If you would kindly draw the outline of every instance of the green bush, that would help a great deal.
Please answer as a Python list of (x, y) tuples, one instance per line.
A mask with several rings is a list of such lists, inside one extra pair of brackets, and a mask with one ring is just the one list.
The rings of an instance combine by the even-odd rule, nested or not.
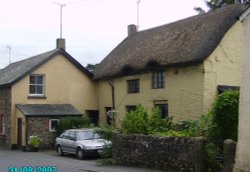
[(123, 120), (122, 123), (122, 130), (124, 133), (131, 134), (146, 134), (144, 135), (151, 134), (157, 132), (161, 132), (165, 131), (169, 129), (171, 125), (171, 118), (166, 118), (162, 119), (161, 117), (159, 108), (153, 108), (151, 112), (151, 115), (148, 114), (147, 109), (142, 106), (143, 105), (138, 105), (134, 111), (129, 112)]
[(79, 128), (85, 127), (89, 127), (90, 126), (90, 122), (89, 118), (85, 117), (65, 117), (61, 118), (58, 125), (56, 129), (56, 133), (58, 137), (62, 132), (63, 132), (68, 129)]
[(212, 114), (214, 115), (213, 121), (215, 125), (216, 125), (214, 129), (216, 132), (213, 133), (215, 137), (218, 137), (222, 139), (222, 140), (231, 139), (235, 141), (237, 141), (238, 127), (238, 117), (239, 97), (239, 91), (232, 91), (228, 92), (224, 92), (223, 94), (219, 95), (218, 99), (216, 100), (212, 110)]
[[(102, 159), (98, 160), (98, 164), (101, 165), (112, 165), (112, 145), (108, 144), (105, 144), (103, 152), (101, 154)], [(98, 133), (101, 137), (102, 138), (112, 142), (113, 134), (115, 132), (116, 132), (118, 131), (113, 129), (115, 128), (108, 126), (103, 126), (100, 128), (95, 129), (96, 133)]]
[(139, 134), (148, 134), (148, 115), (147, 111), (142, 105), (138, 105), (134, 111), (130, 111), (123, 120), (122, 123), (122, 130), (126, 133), (130, 134), (134, 133)]

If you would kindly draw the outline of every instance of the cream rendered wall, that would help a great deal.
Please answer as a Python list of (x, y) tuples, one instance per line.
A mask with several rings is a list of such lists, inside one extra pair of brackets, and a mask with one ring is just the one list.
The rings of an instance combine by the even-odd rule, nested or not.
[(13, 127), (12, 134), (13, 145), (16, 143), (17, 121), (16, 122), (17, 113), (15, 105), (18, 104), (71, 104), (82, 113), (85, 113), (85, 110), (97, 110), (97, 103), (96, 90), (95, 83), (90, 79), (72, 63), (62, 55), (58, 55), (41, 66), (30, 74), (45, 74), (45, 93), (46, 99), (28, 99), (29, 91), (29, 76), (25, 77), (12, 86), (12, 92), (11, 96), (12, 102), (12, 118), (13, 122), (12, 127)]
[(204, 84), (204, 100), (203, 114), (207, 113), (215, 99), (217, 95), (217, 86), (220, 85), (239, 86), (241, 81), (242, 62), (243, 50), (243, 45), (242, 41), (243, 37), (243, 27), (241, 22), (236, 22), (231, 28), (225, 35), (217, 47), (214, 51), (204, 62), (205, 81)]
[[(160, 101), (167, 101), (169, 109), (169, 114), (174, 117), (174, 121), (178, 121), (188, 119), (193, 119), (198, 117), (202, 115), (203, 99), (203, 69), (202, 64), (195, 66), (187, 67), (176, 69), (178, 68), (168, 69), (165, 73), (165, 79), (166, 85), (164, 89), (152, 89), (152, 73), (149, 73), (138, 75), (118, 78), (111, 81), (113, 83), (115, 90), (115, 108), (118, 113), (118, 117), (117, 121), (119, 126), (119, 122), (123, 119), (126, 114), (126, 105), (136, 105), (141, 104), (150, 110), (154, 107), (155, 102)], [(106, 81), (98, 81), (98, 87), (99, 111), (102, 119), (106, 119), (105, 114), (103, 110), (105, 106), (112, 107), (111, 94), (111, 87), (107, 85)], [(133, 79), (140, 79), (140, 93), (136, 93), (130, 94), (127, 91), (127, 81)]]
[(101, 124), (105, 124), (106, 122), (106, 111), (105, 107), (112, 107), (112, 97), (111, 88), (107, 81), (99, 81), (97, 84), (97, 89), (98, 99), (97, 97), (98, 104), (99, 116), (99, 120)]
[(250, 46), (250, 17), (246, 17), (243, 22), (244, 30), (244, 35), (243, 39), (244, 39), (243, 66), (242, 79), (240, 93), (239, 117), (238, 134), (238, 140), (236, 153), (236, 157), (234, 169), (234, 172), (249, 172), (250, 170), (250, 126), (249, 128), (250, 120), (250, 86), (250, 52), (249, 54)]

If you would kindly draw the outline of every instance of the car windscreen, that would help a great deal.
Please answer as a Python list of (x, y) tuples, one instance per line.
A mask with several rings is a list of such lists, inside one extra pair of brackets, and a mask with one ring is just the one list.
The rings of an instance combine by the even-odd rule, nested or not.
[(77, 140), (88, 140), (95, 139), (99, 139), (100, 137), (98, 134), (93, 131), (79, 131), (81, 132), (77, 132), (76, 135)]

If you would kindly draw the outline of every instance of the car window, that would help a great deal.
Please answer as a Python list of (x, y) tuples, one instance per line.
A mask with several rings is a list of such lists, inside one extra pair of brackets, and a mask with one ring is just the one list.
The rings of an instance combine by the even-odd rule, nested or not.
[(65, 139), (69, 139), (69, 131), (66, 131), (60, 135), (60, 137)]
[(80, 131), (76, 133), (76, 136), (77, 140), (88, 140), (95, 139), (99, 139), (100, 137), (98, 134), (93, 131)]
[(71, 131), (69, 134), (69, 139), (75, 140), (75, 132)]

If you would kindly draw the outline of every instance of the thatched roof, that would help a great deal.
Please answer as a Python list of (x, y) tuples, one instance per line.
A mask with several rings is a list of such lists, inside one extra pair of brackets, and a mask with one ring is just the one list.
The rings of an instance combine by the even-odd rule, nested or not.
[(92, 78), (92, 73), (91, 73), (86, 69), (72, 57), (63, 49), (56, 49), (51, 51), (31, 57), (27, 59), (13, 63), (12, 63), (0, 71), (0, 87), (3, 86), (8, 86), (12, 85), (24, 77), (29, 74), (48, 61), (52, 58), (59, 54), (63, 55), (78, 68), (88, 76)]
[(192, 65), (201, 62), (205, 59), (212, 53), (228, 30), (237, 20), (240, 15), (247, 7), (246, 5), (235, 4), (199, 15), (161, 26), (138, 32), (126, 38), (114, 49), (107, 56), (96, 68), (94, 72), (94, 79), (108, 79), (116, 77), (148, 71), (153, 68), (165, 68), (171, 66), (175, 66)]

